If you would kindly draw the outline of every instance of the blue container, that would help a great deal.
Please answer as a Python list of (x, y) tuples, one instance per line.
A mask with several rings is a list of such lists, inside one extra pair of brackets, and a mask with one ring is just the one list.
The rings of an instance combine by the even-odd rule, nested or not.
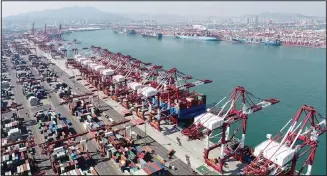
[(186, 109), (180, 110), (178, 113), (178, 118), (181, 119), (187, 119), (194, 118), (194, 117), (199, 115), (205, 112), (206, 112), (206, 105), (204, 104), (202, 105), (194, 106), (194, 107)]
[(175, 115), (177, 113), (175, 108), (171, 108), (169, 109), (170, 115)]
[(144, 152), (143, 148), (142, 148), (139, 146), (137, 146), (136, 149), (137, 153), (141, 153), (143, 150)]
[(168, 107), (168, 103), (162, 103), (160, 106), (161, 109), (167, 109)]
[(156, 161), (154, 162), (162, 169), (164, 169), (164, 167), (160, 162)]
[(97, 123), (100, 127), (104, 125), (103, 124), (102, 122), (97, 122)]
[(66, 124), (71, 125), (72, 125), (71, 121), (67, 119), (66, 120)]
[(62, 98), (64, 97), (64, 93), (59, 93), (59, 97)]
[(156, 172), (158, 171), (150, 165), (148, 165), (148, 168), (152, 170), (154, 174)]

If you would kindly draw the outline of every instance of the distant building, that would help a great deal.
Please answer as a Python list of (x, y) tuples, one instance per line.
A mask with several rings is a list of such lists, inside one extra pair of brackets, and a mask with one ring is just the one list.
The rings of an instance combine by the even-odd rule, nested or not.
[(205, 26), (201, 25), (192, 25), (193, 29), (202, 30), (206, 30), (207, 28)]
[(258, 24), (259, 22), (258, 16), (256, 16), (255, 19), (255, 24)]

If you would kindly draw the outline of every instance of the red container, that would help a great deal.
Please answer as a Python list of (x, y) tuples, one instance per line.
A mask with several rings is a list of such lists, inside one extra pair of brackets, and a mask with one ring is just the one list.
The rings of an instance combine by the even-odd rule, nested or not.
[(160, 171), (161, 169), (158, 165), (157, 163), (153, 162), (151, 165), (151, 167), (155, 169), (155, 171)]
[(75, 170), (77, 174), (78, 175), (82, 175), (79, 170), (80, 169), (75, 169)]
[(27, 171), (27, 167), (25, 163), (23, 166), (24, 167), (24, 171)]
[(150, 168), (146, 167), (143, 168), (143, 170), (148, 174), (146, 175), (151, 175), (153, 172)]

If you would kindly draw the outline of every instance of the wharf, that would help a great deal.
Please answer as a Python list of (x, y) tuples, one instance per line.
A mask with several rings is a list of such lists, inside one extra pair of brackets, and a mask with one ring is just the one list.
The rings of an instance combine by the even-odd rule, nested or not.
[[(169, 151), (173, 148), (178, 152), (180, 152), (173, 147), (169, 147), (169, 143), (166, 142), (160, 143), (154, 140), (155, 138), (147, 133), (146, 135), (141, 129), (135, 127), (131, 129), (136, 132), (142, 138), (136, 142), (140, 144), (147, 145), (153, 149), (157, 154), (165, 159)], [(119, 105), (113, 105), (112, 102), (114, 101), (99, 99), (93, 97), (92, 104), (107, 110), (103, 112), (115, 121), (120, 121), (125, 119), (119, 112), (125, 109)], [(73, 83), (69, 77), (71, 77), (73, 73), (67, 74), (63, 71), (63, 68), (60, 68), (61, 64), (65, 64), (63, 60), (60, 60), (57, 64), (55, 60), (50, 60), (56, 64), (56, 66), (53, 66), (55, 72), (56, 72), (60, 75), (60, 79), (72, 88), (73, 92), (76, 92), (80, 94), (86, 93), (91, 91), (86, 88), (78, 82)], [(173, 157), (170, 161), (166, 162), (174, 166), (178, 169), (176, 170), (170, 170), (170, 173), (174, 175), (193, 175), (193, 169), (186, 164), (181, 160), (175, 157)], [(101, 98), (102, 97), (105, 95), (101, 91), (95, 92), (95, 95), (99, 94)], [(102, 119), (99, 119), (109, 124), (109, 119), (98, 117)], [(72, 123), (79, 123), (76, 118), (72, 118)], [(148, 132), (154, 131), (156, 129), (149, 128)], [(162, 140), (164, 141), (167, 139), (163, 138)], [(64, 104), (59, 107), (64, 107)], [(42, 51), (36, 51), (39, 53)], [(120, 128), (118, 125), (116, 128)], [(55, 95), (51, 97), (56, 97)], [(190, 156), (192, 154), (187, 154)], [(59, 68), (58, 66), (59, 63)]]
[[(175, 175), (191, 175), (195, 171), (203, 175), (211, 175), (214, 173), (212, 169), (205, 164), (203, 156), (203, 150), (205, 146), (204, 141), (197, 140), (188, 142), (186, 137), (182, 135), (180, 131), (169, 134), (163, 134), (150, 126), (145, 124), (132, 129), (140, 135), (147, 144), (155, 150), (163, 159), (172, 148), (176, 151), (175, 156), (179, 157), (167, 161), (170, 165), (174, 165), (178, 170), (171, 170), (171, 173)], [(74, 88), (73, 91), (81, 93), (91, 92), (91, 90), (85, 87), (86, 81), (82, 80), (78, 81), (74, 78), (74, 82), (69, 78), (73, 76), (79, 75), (78, 70), (74, 69), (67, 69), (65, 66), (65, 59), (52, 59), (51, 55), (37, 49), (37, 53), (41, 54), (49, 59), (49, 61), (55, 64), (54, 69), (61, 77), (61, 79), (71, 87)], [(102, 91), (95, 91), (94, 93), (100, 97), (98, 98), (93, 98), (92, 103), (96, 106), (103, 108), (107, 107), (109, 109), (105, 111), (106, 115), (110, 116), (115, 122), (125, 118), (119, 113), (126, 109), (106, 96)], [(224, 175), (239, 175), (241, 170), (245, 165), (240, 162), (233, 160), (228, 160), (227, 165), (224, 169)], [(220, 152), (218, 148), (210, 153), (211, 157), (213, 155), (217, 157)], [(138, 118), (135, 114), (133, 116), (127, 117), (127, 119)], [(178, 144), (176, 137), (180, 139), (182, 145)], [(205, 174), (200, 170), (206, 170)], [(103, 118), (105, 122), (109, 119)], [(165, 127), (169, 128), (171, 127), (167, 126)]]

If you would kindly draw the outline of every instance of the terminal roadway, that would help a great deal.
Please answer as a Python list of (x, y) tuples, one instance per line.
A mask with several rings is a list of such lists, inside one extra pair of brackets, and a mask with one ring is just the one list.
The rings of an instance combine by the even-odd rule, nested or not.
[[(37, 111), (51, 108), (60, 113), (64, 117), (68, 118), (72, 123), (72, 129), (73, 129), (72, 133), (82, 133), (86, 131), (76, 120), (76, 118), (72, 118), (69, 113), (68, 109), (64, 106), (59, 106), (59, 100), (55, 94), (55, 93), (50, 91), (51, 89), (48, 83), (42, 81), (41, 84), (51, 97), (41, 101), (42, 105), (35, 107), (30, 107), (25, 96), (23, 95), (22, 90), (22, 85), (17, 84), (14, 89), (14, 93), (17, 103), (21, 103), (24, 105), (24, 109), (19, 111), (19, 114), (23, 116), (29, 115), (30, 116), (26, 118), (33, 124), (37, 123), (34, 117), (32, 117)], [(118, 167), (109, 162), (108, 159), (100, 156), (95, 143), (91, 143), (95, 141), (94, 140), (87, 142), (87, 148), (89, 152), (96, 164), (95, 167), (96, 171), (101, 175), (117, 175), (122, 174)], [(39, 163), (40, 170), (46, 171), (48, 175), (53, 173), (49, 159), (49, 157), (41, 154), (41, 149), (38, 147), (36, 147), (36, 154), (35, 158)], [(38, 130), (34, 124), (30, 128), (35, 138), (37, 144), (44, 142), (44, 138), (42, 134)], [(13, 70), (12, 75), (12, 83), (16, 83), (17, 80), (15, 74), (16, 71)], [(34, 67), (30, 69), (35, 77), (39, 77), (39, 75)], [(78, 141), (82, 138), (80, 137), (75, 140)], [(24, 58), (27, 60), (25, 55)], [(84, 139), (86, 138), (84, 135)]]
[[(163, 146), (161, 145), (149, 136), (144, 133), (140, 128), (136, 127), (135, 126), (132, 130), (136, 132), (140, 137), (141, 135), (141, 139), (136, 142), (139, 143), (144, 143), (142, 144), (147, 145), (150, 147), (159, 155), (165, 159), (166, 158), (169, 151)], [(51, 65), (54, 71), (55, 71), (62, 81), (72, 88), (72, 91), (78, 93), (78, 94), (82, 94), (90, 92), (90, 90), (89, 90), (79, 83), (74, 79), (70, 79), (70, 76), (66, 73), (60, 68), (56, 65)], [(169, 164), (174, 166), (178, 169), (174, 170), (169, 170), (170, 173), (174, 175), (192, 175), (193, 173), (193, 169), (178, 158), (174, 156), (172, 159), (168, 160)], [(125, 119), (123, 116), (98, 97), (94, 97), (92, 101), (95, 107), (96, 106), (102, 108), (100, 109), (105, 109), (104, 114), (108, 115), (111, 118), (115, 121), (120, 121)], [(108, 119), (104, 118), (101, 119), (105, 121), (106, 122), (108, 122)], [(59, 107), (57, 104), (55, 108)], [(170, 145), (168, 142), (166, 145)]]

